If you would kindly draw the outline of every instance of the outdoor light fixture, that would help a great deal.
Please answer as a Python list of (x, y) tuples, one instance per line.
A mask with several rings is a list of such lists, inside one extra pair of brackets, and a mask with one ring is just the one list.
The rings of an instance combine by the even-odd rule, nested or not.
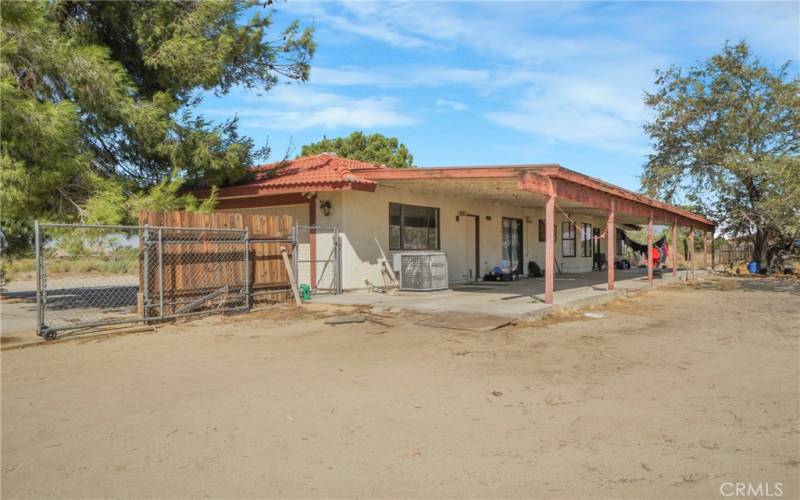
[(320, 203), (320, 210), (322, 211), (323, 215), (328, 216), (331, 214), (332, 206), (330, 201), (328, 200), (321, 200)]

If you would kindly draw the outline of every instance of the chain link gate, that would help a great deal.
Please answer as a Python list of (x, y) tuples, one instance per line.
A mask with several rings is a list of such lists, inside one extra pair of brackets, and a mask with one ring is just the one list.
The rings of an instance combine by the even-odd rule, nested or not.
[(342, 294), (342, 243), (338, 228), (327, 226), (295, 224), (294, 235), (297, 247), (297, 256), (294, 260), (294, 275), (299, 287), (305, 285), (309, 287), (312, 294)]
[(37, 319), (37, 334), (47, 339), (53, 339), (61, 332), (68, 331), (72, 333), (102, 326), (165, 320), (208, 313), (243, 311), (249, 308), (250, 284), (249, 242), (247, 229), (239, 229), (63, 224), (37, 224), (35, 228)]

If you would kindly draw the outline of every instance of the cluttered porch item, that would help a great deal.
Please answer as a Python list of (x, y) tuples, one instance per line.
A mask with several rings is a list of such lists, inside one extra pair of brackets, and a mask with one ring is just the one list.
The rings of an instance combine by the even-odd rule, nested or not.
[(519, 275), (511, 270), (509, 261), (504, 259), (501, 262), (499, 266), (495, 266), (488, 274), (484, 275), (484, 281), (515, 281), (519, 279)]

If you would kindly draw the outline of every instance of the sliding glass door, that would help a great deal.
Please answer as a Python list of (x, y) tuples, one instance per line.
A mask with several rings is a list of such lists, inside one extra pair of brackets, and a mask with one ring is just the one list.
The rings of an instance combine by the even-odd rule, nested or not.
[(502, 258), (510, 263), (510, 268), (514, 274), (522, 274), (523, 270), (523, 222), (521, 219), (507, 218), (502, 218)]

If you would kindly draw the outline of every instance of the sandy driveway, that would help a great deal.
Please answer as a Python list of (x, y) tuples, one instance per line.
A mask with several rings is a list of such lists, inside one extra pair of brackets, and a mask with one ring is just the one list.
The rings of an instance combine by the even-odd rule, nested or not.
[(38, 497), (538, 497), (724, 498), (718, 489), (725, 482), (780, 483), (784, 498), (797, 498), (800, 455), (799, 403), (800, 297), (796, 292), (745, 290), (727, 284), (720, 289), (668, 288), (603, 308), (605, 319), (569, 318), (508, 327), (490, 333), (415, 326), (423, 317), (396, 313), (373, 323), (343, 326), (323, 325), (321, 308), (314, 315), (287, 310), (163, 328), (156, 333), (72, 341), (2, 353), (2, 498)]

